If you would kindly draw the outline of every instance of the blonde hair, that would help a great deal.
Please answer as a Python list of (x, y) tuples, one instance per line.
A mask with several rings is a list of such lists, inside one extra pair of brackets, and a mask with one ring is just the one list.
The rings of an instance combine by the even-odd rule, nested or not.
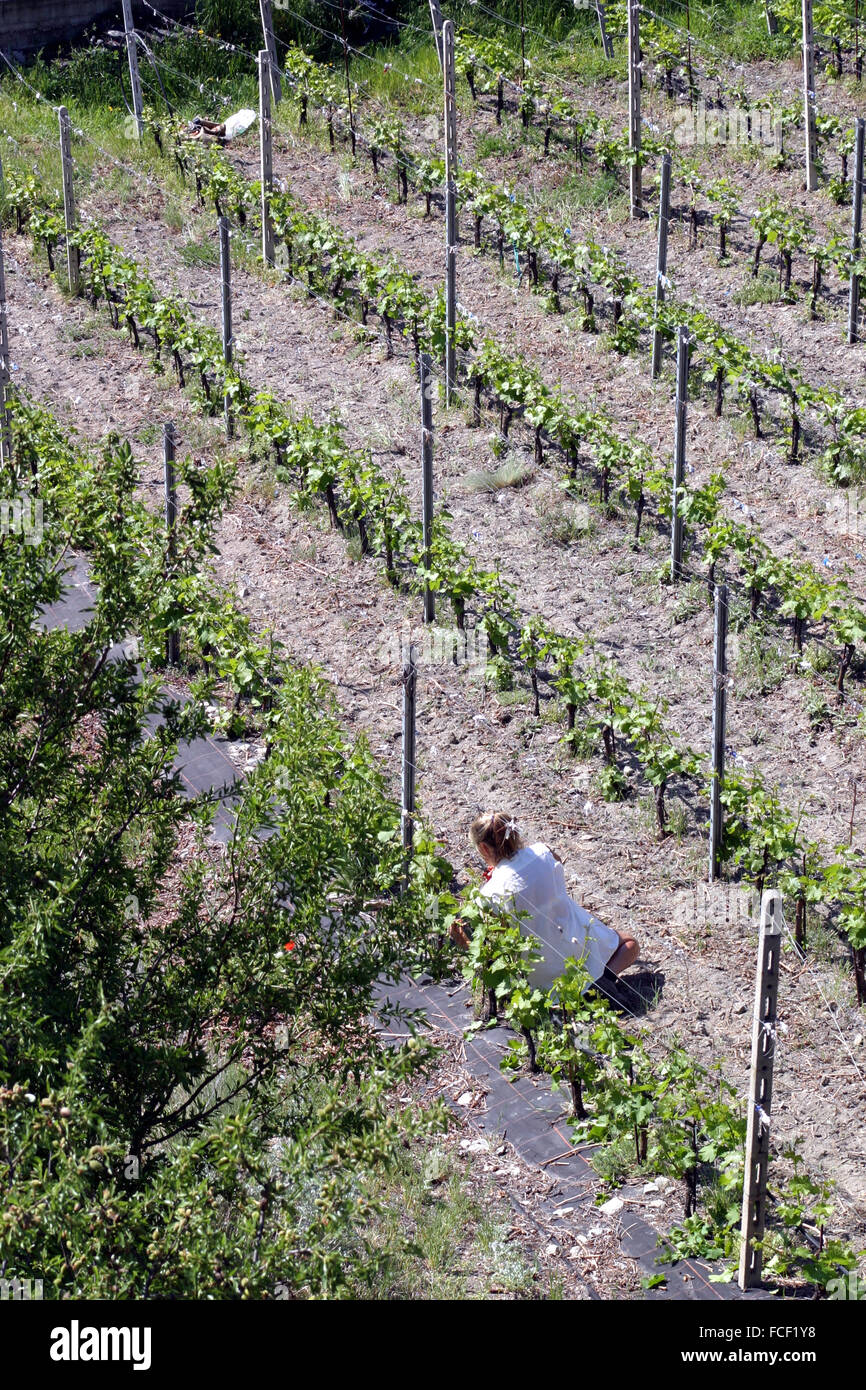
[(504, 813), (485, 813), (475, 819), (470, 828), (470, 841), (479, 852), (483, 845), (492, 852), (497, 862), (510, 858), (523, 847), (523, 841), (518, 831), (516, 821)]

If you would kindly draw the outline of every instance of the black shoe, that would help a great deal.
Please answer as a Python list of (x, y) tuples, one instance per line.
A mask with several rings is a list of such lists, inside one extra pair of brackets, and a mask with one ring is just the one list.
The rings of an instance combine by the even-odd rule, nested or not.
[(610, 1005), (618, 1007), (626, 1012), (630, 1012), (628, 1001), (619, 978), (612, 972), (605, 968), (603, 975), (596, 983), (596, 989), (599, 995)]

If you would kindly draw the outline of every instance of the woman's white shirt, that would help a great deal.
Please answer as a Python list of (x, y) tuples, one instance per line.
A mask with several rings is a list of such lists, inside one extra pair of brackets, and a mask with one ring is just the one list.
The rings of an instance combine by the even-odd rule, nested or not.
[(545, 844), (540, 842), (523, 848), (496, 866), (480, 891), (485, 897), (531, 914), (520, 921), (521, 932), (535, 936), (543, 957), (530, 972), (531, 984), (543, 990), (550, 989), (569, 956), (584, 960), (592, 980), (598, 980), (602, 976), (605, 965), (619, 944), (619, 935), (576, 903), (567, 892), (563, 867)]

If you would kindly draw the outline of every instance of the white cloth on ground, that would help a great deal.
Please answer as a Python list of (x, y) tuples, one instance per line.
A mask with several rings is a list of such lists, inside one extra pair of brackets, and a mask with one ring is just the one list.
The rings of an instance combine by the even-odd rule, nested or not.
[(530, 916), (520, 921), (521, 932), (535, 936), (543, 957), (530, 972), (531, 983), (537, 988), (548, 990), (562, 971), (567, 958), (572, 957), (583, 960), (592, 979), (600, 980), (607, 962), (619, 945), (619, 935), (574, 901), (567, 892), (563, 867), (545, 844), (540, 842), (520, 849), (509, 859), (499, 862), (481, 889), (483, 895), (510, 908), (527, 911)]
[(226, 140), (231, 140), (246, 132), (257, 118), (257, 113), (251, 109), (243, 109), (226, 119), (224, 124)]

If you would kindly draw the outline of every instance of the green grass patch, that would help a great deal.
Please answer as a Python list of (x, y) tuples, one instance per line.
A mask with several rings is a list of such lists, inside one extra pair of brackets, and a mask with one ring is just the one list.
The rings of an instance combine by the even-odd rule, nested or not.
[(737, 637), (735, 668), (735, 681), (737, 693), (748, 698), (766, 695), (781, 685), (789, 670), (789, 656), (779, 638), (769, 637), (756, 623), (747, 625)]
[(518, 1294), (545, 1298), (546, 1291), (520, 1245), (509, 1238), (511, 1218), (505, 1203), (480, 1191), (469, 1179), (469, 1168), (442, 1147), (425, 1152), (416, 1144), (395, 1171), (380, 1178), (372, 1194), (379, 1205), (379, 1214), (372, 1218), (367, 1235), (374, 1248), (384, 1249), (403, 1246), (402, 1252), (385, 1263), (366, 1296), (395, 1300), (487, 1298), (496, 1294)]
[(547, 543), (554, 545), (568, 545), (591, 536), (596, 528), (596, 519), (588, 504), (551, 496), (546, 492), (535, 499), (535, 510), (537, 522), (543, 538)]
[(634, 1142), (630, 1135), (625, 1135), (608, 1144), (603, 1145), (591, 1152), (590, 1159), (593, 1168), (603, 1181), (613, 1187), (621, 1185), (636, 1169)]
[(515, 488), (523, 486), (534, 476), (532, 467), (517, 456), (506, 459), (496, 470), (479, 470), (468, 473), (464, 481), (465, 487), (470, 491), (487, 491), (492, 492), (507, 488)]
[(548, 201), (551, 210), (558, 210), (565, 214), (574, 211), (610, 209), (613, 205), (626, 200), (626, 194), (613, 171), (588, 170), (584, 173), (576, 171), (567, 175), (556, 189), (551, 191)]
[(673, 617), (674, 623), (679, 624), (686, 621), (707, 608), (707, 587), (702, 581), (694, 580), (685, 585), (679, 584), (676, 589), (676, 600)]
[(513, 131), (509, 124), (502, 130), (496, 130), (483, 133), (476, 142), (476, 157), (480, 160), (496, 157), (509, 157), (522, 146), (522, 130)]
[(733, 297), (735, 303), (742, 307), (757, 304), (774, 304), (779, 303), (781, 299), (777, 272), (766, 267), (761, 267), (757, 278), (748, 272), (740, 289), (736, 291)]
[(211, 266), (218, 263), (219, 257), (216, 245), (210, 240), (206, 238), (185, 240), (181, 248), (181, 258), (188, 267)]

